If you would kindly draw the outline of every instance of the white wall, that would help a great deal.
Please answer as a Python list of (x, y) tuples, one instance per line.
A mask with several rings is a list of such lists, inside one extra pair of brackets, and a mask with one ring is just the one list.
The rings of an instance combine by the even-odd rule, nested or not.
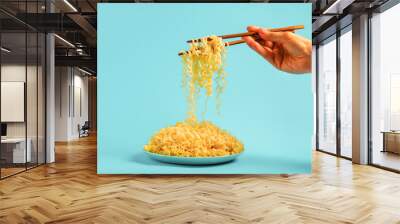
[(75, 94), (74, 98), (75, 102), (73, 110), (76, 113), (73, 113), (72, 126), (72, 136), (77, 137), (79, 137), (78, 129), (77, 128), (78, 124), (83, 125), (85, 121), (88, 121), (88, 77), (86, 76), (82, 76), (80, 72), (78, 76), (75, 73), (74, 80), (74, 94)]
[(86, 76), (76, 68), (68, 67), (56, 67), (55, 100), (55, 121), (56, 125), (55, 129), (55, 141), (67, 141), (79, 138), (78, 125), (83, 125), (88, 119), (88, 77)]
[(25, 82), (7, 82), (1, 81), (1, 109), (2, 107), (1, 114), (1, 122), (24, 122), (25, 120), (24, 116), (25, 106)]
[[(25, 82), (25, 77), (26, 73), (25, 69), (25, 63), (24, 65), (14, 64), (9, 64), (7, 65), (2, 65), (1, 68), (1, 80), (4, 81), (18, 81)], [(7, 123), (7, 137), (25, 137), (25, 122), (9, 122), (11, 123)], [(32, 70), (31, 66), (27, 68), (29, 70), (27, 71)], [(1, 108), (2, 110), (7, 108)], [(30, 72), (27, 73), (30, 74)]]
[(69, 68), (65, 67), (56, 67), (55, 70), (55, 141), (65, 141), (69, 139), (68, 132), (69, 134), (69, 126), (68, 122), (69, 112), (69, 94), (68, 96), (69, 91), (70, 79)]
[[(41, 66), (37, 67), (35, 66), (15, 63), (9, 64), (3, 64), (1, 67), (1, 82), (7, 82), (14, 81), (26, 83), (26, 107), (22, 108), (24, 113), (26, 109), (27, 120), (23, 122), (7, 122), (7, 137), (12, 138), (24, 138), (26, 134), (28, 139), (30, 139), (33, 162), (36, 162), (36, 158), (38, 158), (40, 164), (44, 162), (45, 131), (44, 104), (45, 93), (43, 75)], [(1, 108), (1, 110), (7, 110), (7, 108)], [(40, 153), (38, 157), (36, 153)]]
[[(27, 68), (27, 73), (29, 84), (30, 85), (36, 86), (36, 80), (32, 76), (36, 76), (36, 66), (29, 66), (25, 67), (25, 65), (13, 64), (6, 64), (1, 66), (1, 76), (2, 74), (1, 81), (5, 82), (10, 81), (26, 82), (25, 78), (26, 74), (26, 70)], [(7, 122), (7, 133), (8, 137), (25, 137), (25, 122)], [(37, 106), (36, 101), (36, 88), (27, 88), (28, 93), (27, 94), (27, 98), (28, 96), (27, 102), (28, 112), (35, 111)], [(31, 130), (36, 130), (36, 121), (37, 117), (36, 113), (27, 113), (28, 119), (28, 129), (31, 127), (34, 128)], [(29, 136), (30, 130), (28, 130), (28, 138)], [(32, 121), (35, 124), (31, 124)], [(7, 108), (2, 108), (3, 110)], [(33, 102), (33, 104), (30, 103)]]

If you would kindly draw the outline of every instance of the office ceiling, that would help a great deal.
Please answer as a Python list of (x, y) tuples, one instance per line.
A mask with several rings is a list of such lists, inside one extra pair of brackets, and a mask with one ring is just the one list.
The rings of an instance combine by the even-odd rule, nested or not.
[[(35, 1), (15, 0), (1, 0), (0, 5), (0, 19), (2, 32), (17, 33), (29, 28), (43, 32), (56, 32), (61, 37), (77, 47), (71, 49), (71, 45), (56, 37), (56, 64), (61, 65), (66, 65), (85, 66), (94, 71), (96, 70), (96, 57), (97, 3), (145, 3), (198, 2), (212, 2), (241, 3), (245, 2), (256, 3), (312, 3), (313, 23), (313, 38), (317, 41), (335, 31), (331, 28), (336, 25), (339, 19), (344, 19), (347, 15), (347, 20), (351, 22), (351, 17), (361, 12), (378, 6), (389, 0), (195, 0), (189, 1), (175, 0), (47, 0), (51, 7), (53, 13), (49, 13), (49, 6), (46, 11), (46, 0)], [(20, 38), (9, 38), (17, 42)], [(332, 31), (327, 33), (330, 27)], [(346, 25), (346, 22), (340, 25)]]

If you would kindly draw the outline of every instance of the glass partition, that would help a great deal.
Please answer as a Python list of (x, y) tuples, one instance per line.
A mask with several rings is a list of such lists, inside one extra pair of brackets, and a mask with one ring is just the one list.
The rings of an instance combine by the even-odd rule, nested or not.
[[(1, 133), (0, 156), (0, 177), (1, 179), (39, 165), (45, 163), (45, 63), (46, 55), (45, 48), (46, 40), (44, 34), (32, 27), (10, 16), (0, 12), (0, 45), (1, 49), (0, 64), (0, 94), (0, 109)], [(44, 1), (21, 1), (5, 2), (1, 1), (0, 7), (5, 7), (16, 10), (15, 13), (39, 13), (43, 12)]]
[(342, 31), (340, 38), (340, 103), (340, 141), (341, 145), (340, 150), (341, 155), (348, 158), (352, 158), (352, 34), (351, 25)]
[(2, 53), (1, 60), (1, 104), (0, 108), (1, 114), (1, 126), (2, 132), (0, 148), (2, 165), (1, 172), (2, 177), (6, 177), (25, 170), (27, 162), (31, 162), (31, 151), (28, 144), (28, 149), (27, 151), (26, 132), (26, 79), (27, 69), (26, 62), (27, 58), (26, 37), (26, 32), (21, 32), (17, 33), (1, 33), (1, 40)]
[(372, 164), (400, 171), (400, 64), (398, 60), (398, 52), (400, 52), (400, 46), (398, 42), (400, 38), (400, 34), (395, 28), (400, 20), (400, 5), (397, 5), (382, 13), (374, 15), (371, 19), (372, 38), (371, 55), (372, 62), (371, 83), (371, 119), (372, 123), (371, 127), (372, 149), (370, 156)]
[(318, 52), (318, 149), (324, 151), (331, 153), (336, 153), (336, 37), (334, 36), (318, 46)]
[(38, 94), (38, 90), (37, 86), (38, 82), (38, 47), (37, 49), (38, 41), (38, 36), (36, 32), (28, 32), (27, 35), (27, 83), (26, 81), (27, 89), (26, 107), (27, 119), (27, 149), (31, 151), (31, 160), (27, 164), (28, 168), (32, 167), (37, 165), (38, 155), (37, 149), (38, 149), (37, 139), (38, 125), (38, 112), (37, 102)]

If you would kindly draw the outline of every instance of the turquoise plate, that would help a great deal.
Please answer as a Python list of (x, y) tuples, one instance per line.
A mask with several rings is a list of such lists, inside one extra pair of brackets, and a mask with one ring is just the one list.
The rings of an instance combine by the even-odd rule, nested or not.
[(211, 165), (225, 163), (230, 162), (236, 159), (241, 153), (231, 155), (227, 156), (209, 157), (186, 157), (170, 156), (153, 153), (149, 152), (145, 150), (145, 151), (149, 156), (151, 158), (158, 161), (166, 163), (178, 164), (187, 165)]

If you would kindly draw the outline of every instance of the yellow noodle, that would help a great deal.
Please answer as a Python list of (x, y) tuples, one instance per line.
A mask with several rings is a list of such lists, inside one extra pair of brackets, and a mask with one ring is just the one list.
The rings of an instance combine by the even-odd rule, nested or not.
[(161, 129), (158, 133), (151, 138), (149, 142), (144, 148), (148, 151), (154, 153), (171, 156), (194, 157), (210, 157), (231, 155), (239, 153), (243, 151), (243, 144), (230, 134), (207, 121), (192, 124), (185, 122), (179, 122), (174, 126)]
[(183, 68), (183, 73), (182, 84), (187, 94), (187, 102), (188, 106), (187, 117), (184, 122), (178, 122), (176, 125), (161, 129), (151, 138), (149, 142), (144, 148), (147, 151), (154, 153), (172, 156), (193, 157), (210, 157), (231, 155), (239, 153), (243, 151), (243, 144), (238, 140), (227, 132), (219, 128), (210, 122), (204, 121), (201, 122), (197, 121), (196, 113), (197, 99), (202, 90), (205, 91), (206, 96), (205, 109), (203, 113), (203, 120), (206, 112), (208, 98), (213, 94), (213, 77), (216, 84), (215, 88), (216, 96), (217, 112), (219, 112), (221, 103), (220, 96), (226, 86), (224, 69), (225, 47), (222, 39), (216, 36), (211, 36), (209, 41), (205, 37), (198, 42), (192, 43), (188, 52), (182, 56)]
[(207, 98), (213, 95), (213, 77), (217, 86), (215, 86), (216, 96), (217, 111), (219, 114), (221, 102), (220, 97), (225, 87), (225, 77), (226, 75), (224, 70), (225, 48), (224, 43), (221, 38), (214, 36), (210, 36), (208, 40), (207, 37), (203, 38), (198, 42), (191, 43), (189, 51), (185, 54), (182, 55), (183, 69), (183, 85), (187, 92), (188, 116), (188, 120), (193, 121), (197, 121), (196, 114), (197, 98), (201, 91), (204, 90)]

